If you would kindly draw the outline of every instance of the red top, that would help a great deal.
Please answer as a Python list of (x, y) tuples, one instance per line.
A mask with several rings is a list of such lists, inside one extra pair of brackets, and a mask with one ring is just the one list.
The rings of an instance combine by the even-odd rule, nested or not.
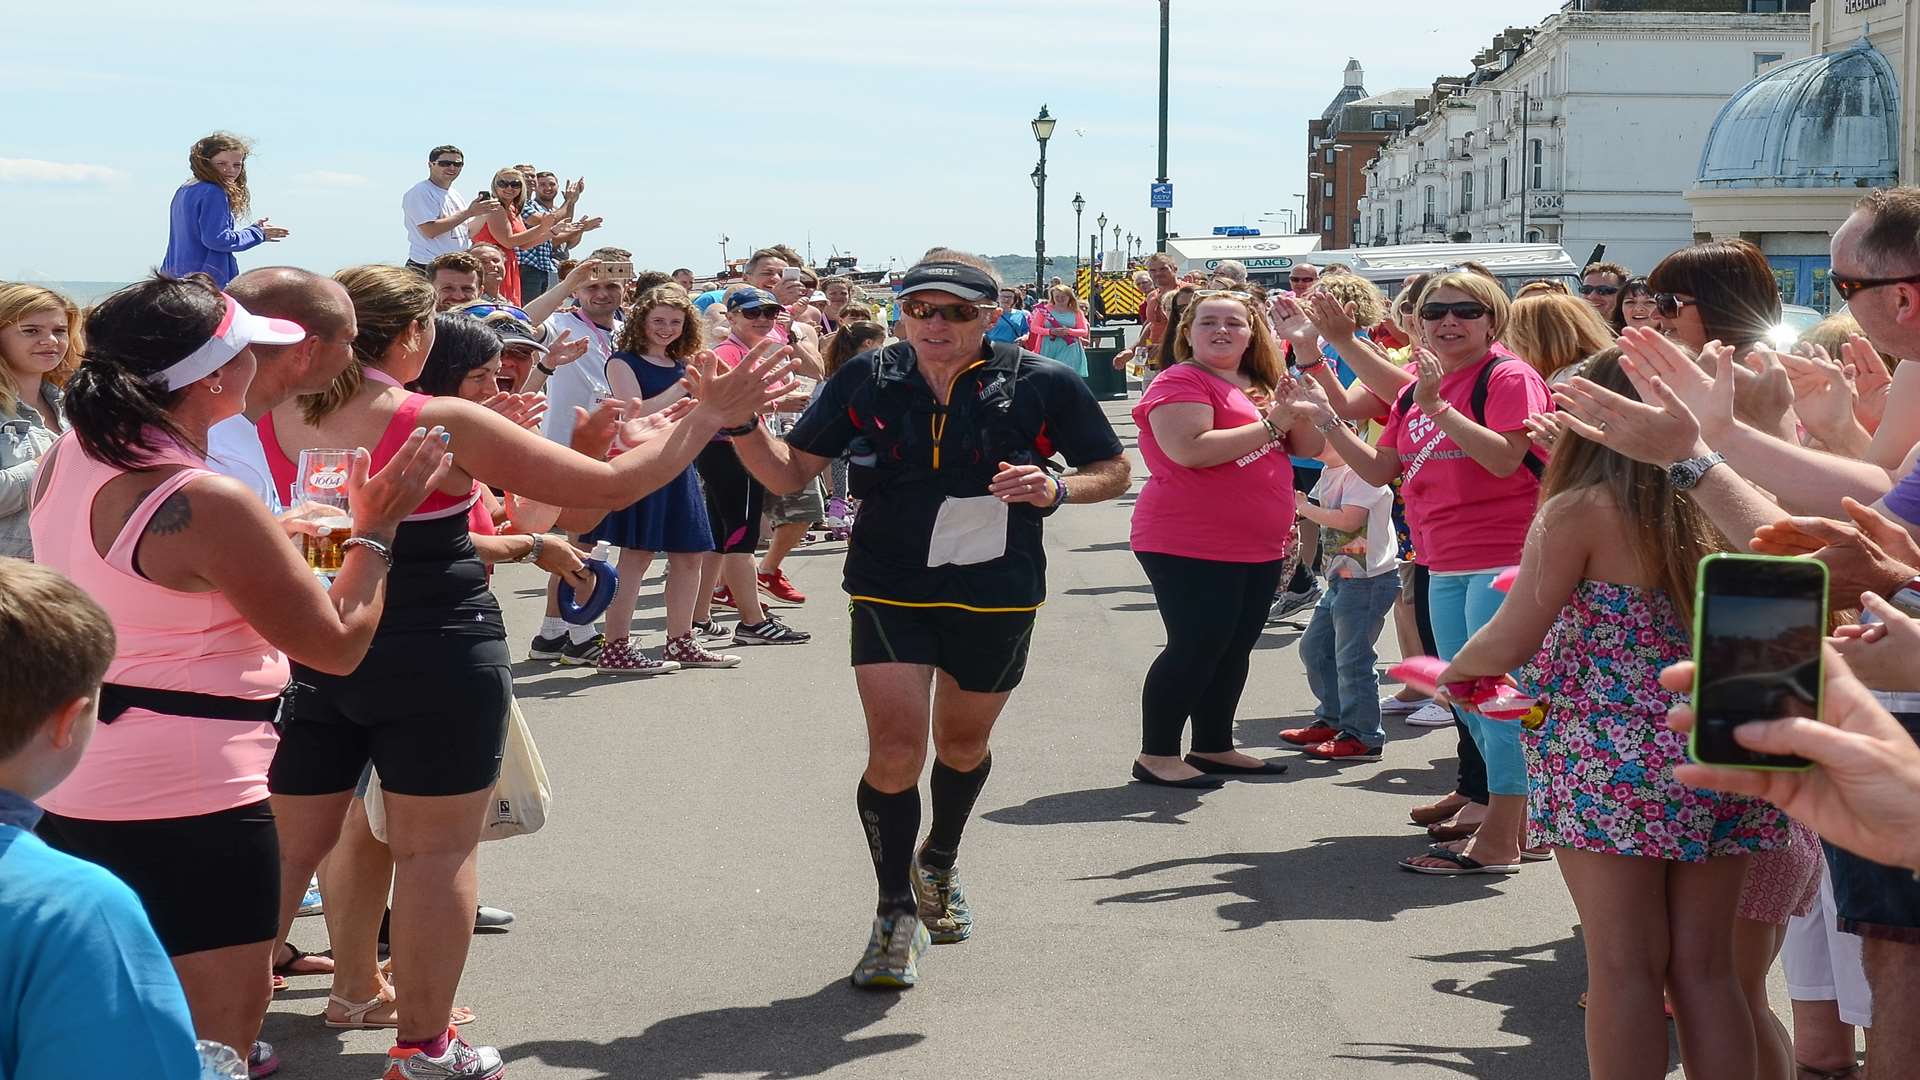
[[(390, 420), (380, 442), (370, 450), (370, 474), (379, 470), (396, 454), (418, 424), (417, 419), (420, 409), (431, 399), (428, 395), (410, 394)], [(297, 470), (296, 462), (289, 458), (278, 440), (272, 413), (268, 412), (257, 425), (270, 470), (283, 505), (293, 506), (292, 492)], [(474, 489), (461, 496), (448, 495), (439, 491), (432, 492), (406, 520), (429, 520), (465, 512), (476, 499), (478, 484), (475, 480)]]
[[(521, 275), (516, 250), (491, 233), (489, 224), (484, 225), (470, 237), (473, 243), (488, 242), (501, 249), (505, 256), (506, 272), (501, 285), (501, 296), (511, 304), (517, 306), (522, 303)], [(502, 204), (501, 208), (507, 215), (510, 231), (516, 233), (524, 231), (522, 219), (511, 207)]]

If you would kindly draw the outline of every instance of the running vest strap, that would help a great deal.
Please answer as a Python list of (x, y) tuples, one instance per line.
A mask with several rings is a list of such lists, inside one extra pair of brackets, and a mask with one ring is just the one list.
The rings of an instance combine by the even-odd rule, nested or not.
[[(1490, 390), (1490, 379), (1495, 370), (1503, 363), (1526, 363), (1518, 358), (1496, 358), (1484, 363), (1474, 382), (1469, 401), (1470, 415), (1475, 423), (1485, 426), (1485, 411)], [(1545, 464), (1536, 453), (1530, 443), (1521, 463), (1536, 480), (1543, 476)], [(1401, 395), (1397, 407), (1403, 415), (1411, 408), (1416, 383), (1408, 385)]]
[[(1023, 351), (1015, 344), (989, 341), (990, 354), (978, 366), (977, 393), (970, 399), (958, 397), (962, 379), (956, 375), (947, 404), (932, 403), (930, 417), (914, 417), (916, 404), (925, 409), (911, 347), (898, 343), (875, 350), (871, 378), (847, 403), (848, 420), (862, 433), (849, 444), (850, 481), (855, 497), (867, 497), (884, 486), (905, 482), (977, 487), (989, 481), (1003, 461), (1013, 464), (1039, 464), (1057, 472), (1043, 416), (1029, 409), (1015, 409)], [(949, 434), (948, 423), (963, 414), (962, 424)]]
[(140, 708), (164, 715), (257, 723), (275, 722), (283, 698), (246, 699), (184, 691), (175, 691), (113, 683), (102, 684), (98, 713), (100, 724), (111, 724), (132, 708)]

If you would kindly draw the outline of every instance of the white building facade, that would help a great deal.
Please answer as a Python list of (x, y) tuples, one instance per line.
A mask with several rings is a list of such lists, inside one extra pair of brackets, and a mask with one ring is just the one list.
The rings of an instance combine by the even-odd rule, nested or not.
[(1807, 14), (1706, 13), (1647, 10), (1579, 11), (1573, 3), (1532, 30), (1507, 31), (1477, 58), (1472, 76), (1437, 81), (1434, 105), (1379, 152), (1358, 207), (1365, 244), (1432, 242), (1557, 242), (1580, 264), (1602, 243), (1606, 258), (1644, 274), (1664, 255), (1693, 241), (1692, 214), (1683, 194), (1692, 185), (1706, 136), (1723, 105), (1765, 65), (1808, 54), (1809, 23)]

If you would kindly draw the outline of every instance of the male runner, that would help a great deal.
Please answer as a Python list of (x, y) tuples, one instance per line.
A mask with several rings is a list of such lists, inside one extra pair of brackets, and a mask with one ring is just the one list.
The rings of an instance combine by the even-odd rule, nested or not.
[[(1062, 365), (1009, 344), (984, 341), (998, 314), (999, 281), (990, 264), (973, 255), (936, 247), (905, 274), (899, 294), (902, 342), (856, 356), (830, 378), (782, 444), (756, 423), (730, 432), (742, 463), (773, 492), (792, 492), (810, 481), (845, 451), (851, 451), (850, 488), (862, 501), (844, 570), (844, 587), (851, 597), (852, 661), (868, 727), (869, 759), (855, 798), (878, 878), (879, 902), (869, 944), (851, 978), (856, 987), (901, 988), (917, 983), (917, 960), (928, 944), (965, 941), (974, 921), (954, 864), (963, 827), (990, 770), (989, 732), (1023, 674), (1036, 610), (1045, 598), (1042, 520), (1062, 504), (1110, 500), (1126, 490), (1130, 470), (1120, 442), (1081, 378)], [(921, 810), (919, 787), (930, 729), (936, 756), (930, 775), (932, 827), (916, 856)], [(1050, 459), (1057, 451), (1076, 471), (1063, 475)]]

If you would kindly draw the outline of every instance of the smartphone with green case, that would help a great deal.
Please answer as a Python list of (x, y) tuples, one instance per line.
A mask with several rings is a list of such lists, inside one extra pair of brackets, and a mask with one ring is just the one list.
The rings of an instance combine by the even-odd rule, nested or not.
[(1688, 749), (1691, 760), (1704, 764), (1767, 770), (1804, 770), (1812, 764), (1799, 756), (1758, 753), (1741, 746), (1732, 735), (1741, 723), (1795, 716), (1820, 718), (1823, 689), (1822, 647), (1827, 627), (1828, 572), (1823, 563), (1807, 558), (1724, 553), (1705, 556), (1698, 568), (1694, 614), (1695, 675), (1692, 702), (1695, 718)]

